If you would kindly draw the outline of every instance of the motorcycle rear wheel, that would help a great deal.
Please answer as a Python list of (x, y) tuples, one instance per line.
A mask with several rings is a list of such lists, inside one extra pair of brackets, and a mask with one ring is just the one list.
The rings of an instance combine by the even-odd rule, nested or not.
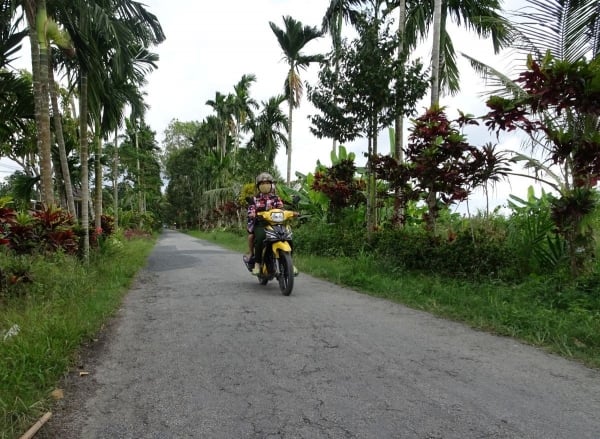
[(279, 272), (279, 276), (278, 280), (280, 289), (283, 295), (288, 296), (291, 294), (293, 288), (294, 282), (293, 265), (291, 256), (289, 252), (280, 251), (277, 261)]

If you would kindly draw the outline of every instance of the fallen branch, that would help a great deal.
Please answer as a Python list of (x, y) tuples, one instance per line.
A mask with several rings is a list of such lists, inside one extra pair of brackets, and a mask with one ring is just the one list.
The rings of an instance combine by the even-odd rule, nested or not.
[(48, 412), (41, 417), (26, 433), (22, 435), (19, 439), (31, 439), (44, 424), (49, 420), (52, 415), (52, 412)]

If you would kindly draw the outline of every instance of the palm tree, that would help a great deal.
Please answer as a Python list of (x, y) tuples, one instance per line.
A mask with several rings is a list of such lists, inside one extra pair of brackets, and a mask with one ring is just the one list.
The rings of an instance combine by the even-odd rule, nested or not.
[[(600, 0), (587, 0), (580, 2), (567, 2), (559, 0), (542, 1), (538, 0), (526, 0), (525, 6), (512, 14), (512, 24), (510, 29), (512, 40), (511, 47), (521, 67), (525, 64), (528, 56), (532, 55), (535, 60), (542, 60), (548, 52), (556, 59), (565, 61), (574, 62), (584, 58), (593, 59), (600, 53), (600, 28), (597, 24), (600, 11)], [(522, 96), (524, 92), (521, 87), (506, 74), (467, 54), (462, 54), (471, 64), (487, 81), (491, 89), (490, 94), (512, 97)]]
[(262, 101), (262, 109), (256, 119), (249, 120), (247, 127), (252, 133), (247, 145), (249, 149), (259, 152), (266, 160), (268, 167), (273, 167), (276, 155), (280, 146), (287, 146), (288, 142), (288, 138), (284, 132), (289, 125), (287, 117), (281, 109), (281, 105), (287, 98), (283, 95), (279, 95), (270, 98), (267, 102)]
[(301, 25), (303, 24), (289, 16), (283, 16), (285, 30), (278, 27), (275, 23), (269, 22), (271, 28), (276, 37), (284, 55), (284, 58), (290, 67), (285, 82), (285, 87), (289, 110), (288, 115), (287, 175), (287, 185), (291, 180), (292, 141), (293, 109), (299, 105), (303, 92), (303, 88), (299, 72), (300, 69), (306, 69), (311, 63), (320, 61), (323, 59), (322, 55), (305, 55), (302, 51), (307, 43), (322, 36), (323, 32), (314, 27)]
[(37, 138), (42, 192), (42, 200), (47, 205), (54, 204), (53, 176), (52, 167), (50, 120), (49, 103), (49, 53), (50, 43), (53, 42), (72, 53), (73, 49), (68, 33), (60, 30), (57, 24), (48, 13), (45, 0), (22, 0), (22, 4), (27, 20), (30, 38), (35, 103), (36, 121), (38, 132)]
[(223, 159), (227, 152), (227, 141), (233, 124), (232, 119), (234, 109), (233, 100), (233, 95), (225, 95), (217, 91), (213, 100), (207, 100), (205, 104), (212, 107), (216, 113), (218, 123), (217, 132), (217, 151), (219, 151), (221, 159)]
[[(567, 243), (572, 273), (577, 275), (593, 257), (595, 246), (592, 222), (588, 220), (590, 212), (598, 206), (596, 184), (597, 173), (594, 169), (594, 157), (598, 157), (597, 142), (588, 140), (596, 137), (600, 123), (597, 110), (586, 111), (581, 105), (581, 99), (573, 99), (558, 112), (538, 104), (536, 100), (507, 75), (471, 58), (471, 62), (498, 88), (491, 93), (507, 98), (507, 104), (517, 108), (523, 102), (534, 102), (523, 107), (545, 130), (528, 133), (532, 151), (542, 149), (542, 161), (515, 152), (513, 159), (525, 163), (525, 167), (536, 171), (534, 176), (528, 176), (538, 181), (543, 181), (539, 176), (543, 175), (555, 180), (549, 184), (560, 195), (552, 203), (552, 217), (556, 227)], [(559, 0), (528, 0), (526, 5), (516, 13), (513, 22), (514, 49), (523, 62), (526, 57), (528, 72), (535, 64), (542, 72), (541, 77), (548, 78), (560, 72), (561, 84), (568, 84), (568, 77), (589, 68), (588, 58), (593, 64), (600, 54), (600, 0), (565, 1)], [(550, 89), (551, 93), (562, 94), (564, 86), (553, 85)], [(578, 79), (578, 85), (584, 87), (588, 85), (588, 81)]]
[(235, 121), (234, 138), (234, 155), (238, 153), (241, 132), (248, 119), (252, 119), (254, 117), (253, 110), (259, 107), (254, 99), (250, 98), (249, 89), (251, 84), (256, 81), (256, 76), (253, 74), (244, 74), (238, 83), (234, 85), (233, 104), (233, 116)]
[[(74, 197), (70, 172), (62, 124), (62, 113), (60, 109), (58, 100), (59, 88), (54, 79), (54, 72), (51, 52), (50, 52), (48, 74), (48, 80), (50, 92), (50, 99), (52, 108), (54, 127), (54, 131), (59, 150), (59, 159), (61, 171), (61, 180), (67, 205), (67, 209), (73, 216), (77, 222), (77, 218)], [(49, 48), (50, 51), (53, 49)]]
[(439, 104), (440, 70), (440, 52), (442, 20), (442, 0), (434, 0), (432, 43), (431, 89), (431, 100), (430, 104), (432, 108)]
[[(96, 143), (95, 166), (95, 224), (96, 228), (101, 227), (101, 216), (103, 212), (102, 193), (103, 172), (102, 163), (102, 139), (106, 138), (108, 134), (122, 126), (125, 115), (125, 107), (129, 106), (134, 119), (142, 118), (147, 106), (143, 101), (141, 87), (146, 84), (145, 76), (155, 68), (158, 56), (142, 48), (136, 50), (129, 50), (121, 57), (126, 57), (120, 61), (123, 67), (113, 69), (110, 76), (104, 81), (99, 84), (100, 88), (97, 93), (100, 101), (94, 103), (94, 119), (96, 123), (95, 135)], [(108, 65), (115, 65), (114, 59), (108, 59)], [(127, 42), (123, 46), (128, 47)]]
[(474, 2), (465, 2), (450, 0), (428, 0), (426, 1), (408, 1), (408, 6), (405, 33), (407, 48), (412, 48), (427, 36), (429, 28), (433, 24), (433, 32), (437, 35), (439, 25), (439, 38), (435, 35), (433, 45), (439, 45), (439, 55), (432, 52), (432, 76), (438, 75), (437, 81), (432, 79), (432, 102), (437, 101), (436, 97), (443, 90), (453, 94), (457, 93), (460, 87), (459, 82), (459, 73), (454, 46), (447, 29), (447, 21), (449, 17), (454, 17), (454, 21), (463, 27), (476, 33), (480, 38), (490, 38), (495, 53), (508, 46), (510, 42), (509, 22), (501, 14), (501, 0), (485, 0)]
[[(80, 144), (82, 188), (82, 226), (85, 231), (84, 252), (86, 259), (89, 252), (89, 213), (88, 204), (89, 200), (88, 143), (88, 123), (90, 116), (88, 109), (88, 95), (91, 103), (92, 114), (98, 115), (100, 110), (97, 103), (102, 101), (102, 87), (98, 84), (103, 84), (106, 78), (106, 71), (111, 71), (118, 77), (119, 68), (124, 70), (135, 57), (135, 51), (153, 44), (158, 44), (164, 40), (164, 34), (156, 16), (148, 12), (142, 4), (132, 0), (106, 1), (79, 0), (75, 1), (56, 2), (54, 14), (65, 27), (73, 40), (77, 51), (77, 64), (70, 65), (70, 72), (74, 75), (79, 86), (80, 114)], [(107, 62), (107, 54), (114, 52), (113, 64)]]
[(21, 148), (16, 145), (23, 145), (26, 138), (25, 131), (34, 131), (28, 129), (34, 117), (34, 97), (32, 91), (32, 81), (28, 74), (23, 72), (17, 73), (7, 70), (13, 60), (12, 56), (21, 49), (21, 41), (29, 34), (27, 30), (18, 30), (23, 19), (22, 14), (18, 16), (16, 2), (12, 0), (0, 0), (0, 103), (0, 147), (2, 156), (10, 156), (23, 167), (27, 175), (32, 174), (26, 164), (27, 160), (20, 160), (18, 156), (25, 156), (28, 148)]

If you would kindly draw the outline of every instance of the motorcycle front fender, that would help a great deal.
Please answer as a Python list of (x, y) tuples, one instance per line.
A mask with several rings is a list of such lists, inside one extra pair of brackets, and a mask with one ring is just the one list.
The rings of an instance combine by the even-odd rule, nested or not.
[(291, 247), (289, 243), (290, 242), (282, 241), (277, 241), (272, 243), (272, 251), (276, 258), (279, 258), (279, 251), (283, 251), (291, 253)]

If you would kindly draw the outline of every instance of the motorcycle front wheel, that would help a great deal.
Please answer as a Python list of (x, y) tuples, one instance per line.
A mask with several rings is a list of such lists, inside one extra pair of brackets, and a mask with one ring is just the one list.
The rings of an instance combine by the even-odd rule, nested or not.
[(279, 270), (279, 276), (278, 280), (280, 289), (283, 295), (288, 296), (291, 294), (293, 288), (294, 280), (293, 269), (293, 265), (291, 255), (289, 252), (281, 251), (279, 253), (279, 257), (277, 260)]

